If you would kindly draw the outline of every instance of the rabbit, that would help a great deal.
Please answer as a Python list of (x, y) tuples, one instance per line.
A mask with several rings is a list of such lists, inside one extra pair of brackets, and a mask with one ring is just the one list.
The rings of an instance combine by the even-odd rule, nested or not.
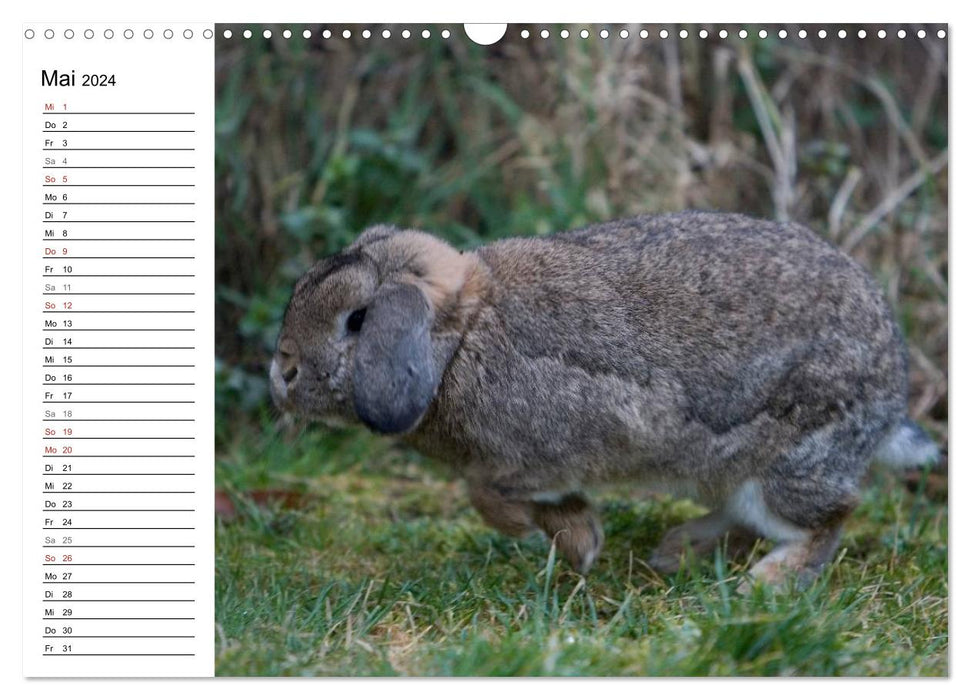
[(509, 238), (463, 252), (427, 233), (381, 225), (368, 228), (344, 251), (318, 262), (296, 283), (269, 372), (272, 398), (283, 412), (339, 425), (363, 424), (378, 434), (395, 435), (420, 452), (452, 464), (467, 483), (472, 504), (490, 526), (515, 537), (540, 529), (553, 539), (558, 552), (581, 574), (588, 573), (604, 543), (603, 529), (585, 490), (600, 485), (636, 484), (694, 499), (711, 512), (666, 532), (648, 562), (659, 573), (677, 572), (689, 550), (706, 555), (721, 545), (746, 547), (759, 537), (775, 546), (749, 570), (750, 576), (773, 586), (787, 580), (812, 581), (834, 554), (842, 524), (855, 506), (868, 463), (879, 460), (905, 467), (938, 460), (937, 446), (906, 416), (907, 360), (903, 339), (880, 290), (860, 265), (801, 225), (720, 213), (686, 212), (624, 219), (542, 237)]

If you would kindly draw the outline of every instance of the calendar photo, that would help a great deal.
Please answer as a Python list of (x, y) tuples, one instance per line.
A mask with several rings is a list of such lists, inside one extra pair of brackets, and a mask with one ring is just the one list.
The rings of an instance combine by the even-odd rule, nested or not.
[(500, 41), (479, 46), (457, 25), (218, 25), (216, 29), (216, 675), (432, 676), (533, 675), (947, 675), (947, 337), (948, 134), (947, 43), (935, 26), (508, 25)]

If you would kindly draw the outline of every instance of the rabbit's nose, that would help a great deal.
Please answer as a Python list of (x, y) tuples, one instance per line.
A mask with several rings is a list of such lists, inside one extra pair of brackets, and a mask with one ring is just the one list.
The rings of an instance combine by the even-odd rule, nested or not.
[(279, 370), (282, 377), (287, 385), (291, 384), (297, 376), (299, 371), (299, 356), (297, 344), (290, 339), (282, 339), (278, 347)]

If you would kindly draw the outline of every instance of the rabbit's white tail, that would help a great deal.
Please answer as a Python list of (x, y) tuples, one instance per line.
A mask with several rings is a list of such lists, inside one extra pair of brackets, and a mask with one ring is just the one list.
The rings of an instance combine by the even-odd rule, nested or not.
[(874, 462), (890, 468), (902, 470), (912, 468), (939, 464), (941, 459), (940, 448), (919, 426), (909, 419), (904, 419), (893, 432), (888, 435), (878, 447), (873, 459)]

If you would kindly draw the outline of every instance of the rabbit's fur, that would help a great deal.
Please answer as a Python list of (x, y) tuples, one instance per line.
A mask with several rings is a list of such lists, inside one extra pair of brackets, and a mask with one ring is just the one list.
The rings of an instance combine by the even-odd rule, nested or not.
[(279, 407), (311, 419), (366, 424), (377, 432), (397, 434), (420, 451), (457, 466), (469, 485), (472, 503), (492, 526), (515, 536), (542, 528), (575, 568), (587, 571), (604, 539), (597, 516), (581, 491), (609, 483), (640, 483), (688, 495), (711, 509), (709, 513), (666, 534), (650, 562), (661, 571), (677, 570), (686, 548), (709, 552), (725, 539), (743, 544), (764, 536), (778, 546), (752, 569), (756, 577), (775, 582), (790, 570), (810, 579), (833, 554), (842, 521), (855, 506), (865, 469), (879, 448), (906, 430), (927, 453), (928, 438), (905, 419), (907, 387), (905, 345), (880, 290), (858, 264), (802, 226), (713, 213), (689, 212), (616, 221), (546, 237), (504, 240), (464, 253), (427, 234), (377, 225), (341, 253), (317, 263), (298, 283), (287, 311), (271, 373), (272, 394)]

